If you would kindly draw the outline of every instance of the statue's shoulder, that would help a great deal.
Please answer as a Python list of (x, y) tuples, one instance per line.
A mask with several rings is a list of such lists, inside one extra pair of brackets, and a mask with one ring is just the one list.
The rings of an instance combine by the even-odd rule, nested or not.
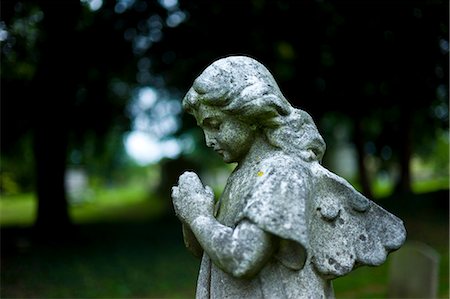
[(304, 171), (308, 168), (305, 162), (298, 158), (278, 152), (274, 152), (259, 161), (253, 169), (252, 175), (254, 180), (250, 191), (246, 196), (246, 204), (240, 216), (249, 220), (265, 231), (283, 239), (290, 240), (296, 242), (305, 248), (307, 247), (307, 229), (306, 218), (304, 214), (306, 210), (306, 203), (310, 181)]
[(261, 177), (265, 176), (267, 178), (278, 179), (282, 181), (291, 180), (291, 181), (300, 178), (298, 177), (304, 178), (311, 175), (310, 167), (309, 163), (304, 161), (299, 157), (281, 152), (276, 152), (267, 156), (258, 163), (257, 168), (259, 172), (259, 176)]

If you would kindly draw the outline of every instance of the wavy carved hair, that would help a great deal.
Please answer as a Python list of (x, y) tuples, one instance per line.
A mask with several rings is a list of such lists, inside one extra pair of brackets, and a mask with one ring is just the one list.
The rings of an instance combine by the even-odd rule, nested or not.
[(189, 113), (194, 114), (201, 104), (216, 107), (223, 112), (234, 116), (247, 123), (257, 126), (263, 130), (270, 144), (279, 148), (287, 153), (296, 155), (307, 161), (320, 161), (325, 151), (325, 143), (318, 131), (310, 115), (303, 110), (292, 107), (283, 95), (273, 77), (266, 67), (252, 58), (245, 56), (230, 56), (216, 61), (206, 68), (195, 81), (183, 100), (183, 108)]

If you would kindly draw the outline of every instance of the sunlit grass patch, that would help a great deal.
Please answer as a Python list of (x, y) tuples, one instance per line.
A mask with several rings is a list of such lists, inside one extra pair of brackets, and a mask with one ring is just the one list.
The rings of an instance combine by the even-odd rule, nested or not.
[[(74, 223), (80, 223), (124, 220), (129, 221), (151, 219), (163, 213), (164, 209), (168, 207), (169, 203), (152, 195), (152, 192), (144, 185), (133, 184), (125, 186), (106, 188), (99, 188), (91, 191), (89, 197), (84, 201), (80, 203), (75, 203), (70, 205), (69, 212)], [(29, 226), (33, 224), (36, 216), (37, 202), (35, 195), (31, 193), (25, 194), (3, 196), (0, 202), (0, 226)]]
[(153, 193), (144, 185), (135, 184), (124, 187), (103, 188), (95, 190), (91, 196), (92, 199), (80, 204), (73, 205), (70, 210), (72, 218), (75, 223), (98, 222), (104, 221), (137, 220), (141, 220), (150, 219), (161, 214), (168, 204), (151, 194)]
[(35, 219), (36, 215), (37, 202), (34, 193), (25, 193), (21, 194), (4, 196), (0, 199), (0, 226), (8, 225), (27, 226), (32, 225)]
[(448, 189), (449, 187), (449, 177), (443, 177), (441, 178), (433, 179), (429, 180), (425, 180), (417, 181), (413, 182), (412, 187), (412, 191), (415, 193), (423, 193), (430, 192), (438, 190)]

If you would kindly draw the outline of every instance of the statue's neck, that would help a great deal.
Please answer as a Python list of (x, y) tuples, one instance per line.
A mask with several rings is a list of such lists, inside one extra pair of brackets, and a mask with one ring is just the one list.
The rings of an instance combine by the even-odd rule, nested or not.
[(273, 154), (274, 152), (280, 150), (268, 143), (267, 138), (262, 134), (256, 137), (253, 143), (248, 152), (238, 163), (238, 169), (244, 165), (256, 163), (260, 161)]

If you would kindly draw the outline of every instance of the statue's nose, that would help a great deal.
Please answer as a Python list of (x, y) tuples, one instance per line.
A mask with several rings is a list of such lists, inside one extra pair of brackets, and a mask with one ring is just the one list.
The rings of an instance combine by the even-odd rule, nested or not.
[(205, 133), (205, 138), (206, 144), (208, 147), (212, 147), (212, 148), (216, 145), (216, 141), (214, 137), (207, 133)]

